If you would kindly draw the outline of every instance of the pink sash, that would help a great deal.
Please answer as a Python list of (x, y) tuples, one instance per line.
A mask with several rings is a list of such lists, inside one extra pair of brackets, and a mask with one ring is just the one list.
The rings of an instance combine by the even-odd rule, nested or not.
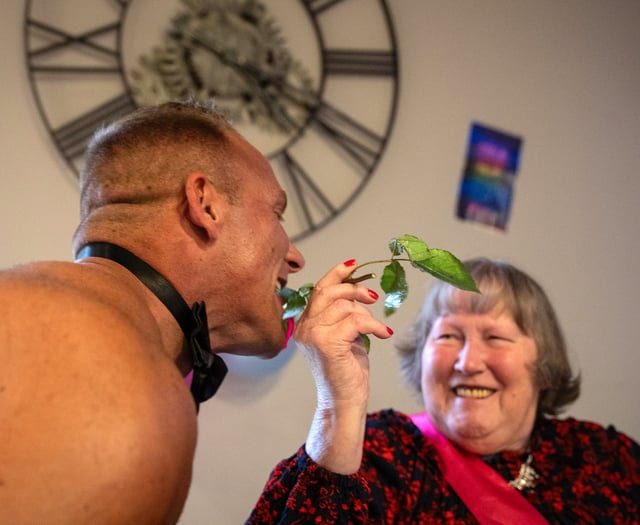
[(493, 469), (487, 465), (477, 456), (458, 449), (434, 427), (427, 413), (410, 415), (413, 422), (437, 449), (444, 463), (444, 476), (481, 525), (501, 525), (514, 523), (532, 525), (548, 525), (548, 523), (532, 504), (518, 491), (512, 487)]

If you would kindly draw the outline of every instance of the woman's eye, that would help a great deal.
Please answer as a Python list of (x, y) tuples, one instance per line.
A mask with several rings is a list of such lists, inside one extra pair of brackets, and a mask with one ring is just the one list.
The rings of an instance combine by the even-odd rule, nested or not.
[(493, 334), (489, 336), (488, 339), (493, 340), (502, 341), (506, 341), (508, 342), (513, 340), (503, 335), (497, 334)]

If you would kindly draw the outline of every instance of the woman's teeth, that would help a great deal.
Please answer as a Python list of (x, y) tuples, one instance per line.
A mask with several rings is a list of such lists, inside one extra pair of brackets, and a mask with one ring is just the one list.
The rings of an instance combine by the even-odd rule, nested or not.
[(459, 387), (454, 388), (454, 392), (457, 396), (462, 397), (467, 397), (479, 399), (485, 398), (489, 396), (494, 393), (494, 390), (483, 388)]

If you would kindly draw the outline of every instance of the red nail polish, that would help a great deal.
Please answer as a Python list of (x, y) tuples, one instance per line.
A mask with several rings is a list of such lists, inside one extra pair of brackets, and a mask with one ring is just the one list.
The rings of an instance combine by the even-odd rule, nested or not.
[(373, 290), (369, 289), (367, 290), (369, 295), (372, 299), (377, 300), (379, 297), (378, 293), (377, 293)]
[(355, 265), (356, 261), (355, 259), (349, 259), (343, 263), (345, 266), (350, 267)]
[(387, 326), (386, 328), (389, 335), (393, 335), (394, 331), (389, 327)]

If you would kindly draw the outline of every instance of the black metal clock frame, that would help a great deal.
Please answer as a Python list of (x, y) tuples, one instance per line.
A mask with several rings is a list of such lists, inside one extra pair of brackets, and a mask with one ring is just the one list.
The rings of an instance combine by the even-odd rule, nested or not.
[[(324, 14), (347, 0), (299, 0), (312, 23), (321, 54), (321, 71), (315, 99), (300, 105), (306, 111), (304, 120), (280, 147), (267, 155), (272, 164), (279, 164), (280, 170), (274, 169), (280, 179), (286, 178), (290, 202), (294, 202), (302, 227), (291, 236), (297, 241), (320, 229), (344, 211), (360, 193), (373, 174), (387, 146), (395, 119), (399, 87), (399, 62), (394, 27), (386, 0), (369, 0), (380, 9), (384, 17), (390, 43), (387, 49), (356, 49), (331, 47), (325, 40), (320, 21)], [(49, 135), (71, 169), (77, 174), (88, 139), (102, 123), (131, 112), (138, 106), (123, 63), (123, 28), (128, 9), (135, 0), (112, 0), (118, 10), (117, 21), (110, 20), (83, 32), (70, 32), (32, 15), (32, 0), (26, 0), (24, 27), (25, 56), (32, 91), (40, 114)], [(39, 82), (43, 77), (68, 79), (88, 75), (97, 79), (116, 75), (123, 82), (121, 93), (62, 123), (53, 123), (39, 88)], [(373, 130), (323, 98), (328, 79), (339, 77), (382, 78), (390, 82), (390, 98), (385, 113), (385, 129)], [(345, 189), (346, 197), (337, 202), (324, 191), (308, 165), (303, 165), (292, 151), (292, 146), (303, 139), (311, 127), (345, 156), (358, 174), (358, 183)], [(92, 61), (79, 65), (55, 59), (73, 47), (93, 57)], [(113, 36), (113, 45), (104, 44), (104, 36)], [(39, 44), (34, 44), (35, 34), (39, 35)]]

